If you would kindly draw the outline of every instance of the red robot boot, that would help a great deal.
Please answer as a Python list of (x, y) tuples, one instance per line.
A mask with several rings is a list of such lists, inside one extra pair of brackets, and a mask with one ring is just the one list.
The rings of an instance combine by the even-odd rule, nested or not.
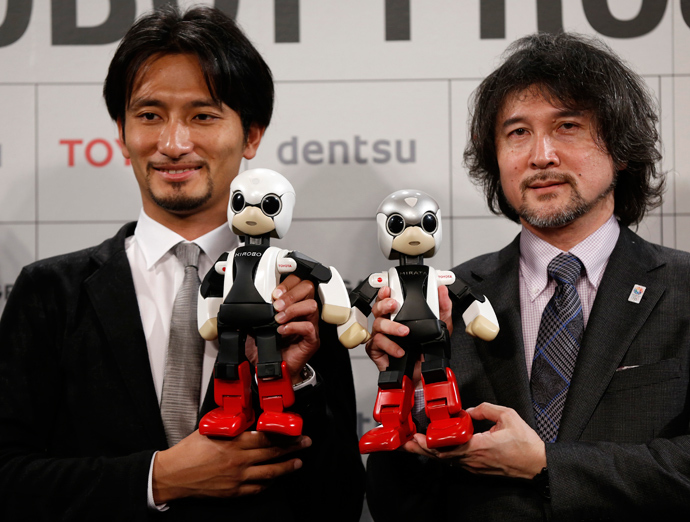
[(209, 412), (200, 420), (199, 431), (202, 435), (221, 437), (234, 437), (240, 434), (252, 425), (254, 421), (254, 414), (251, 403), (251, 370), (248, 362), (244, 361), (238, 367), (238, 380), (214, 379), (214, 400), (220, 407)]
[(301, 417), (295, 413), (284, 411), (284, 409), (293, 405), (295, 401), (295, 395), (287, 368), (287, 364), (283, 360), (281, 364), (282, 376), (275, 378), (257, 378), (261, 407), (264, 412), (259, 417), (257, 424), (257, 430), (271, 432), (291, 436), (298, 436), (302, 433), (303, 421)]
[(378, 393), (373, 415), (374, 419), (383, 425), (371, 430), (363, 435), (359, 442), (360, 453), (365, 454), (380, 451), (394, 451), (411, 439), (416, 432), (416, 428), (412, 419), (411, 412), (414, 405), (414, 392), (411, 380), (405, 375), (402, 380), (402, 388), (384, 389), (380, 387)]
[(445, 368), (447, 381), (426, 384), (422, 375), (425, 400), (425, 411), (430, 421), (426, 434), (426, 441), (429, 448), (436, 448), (465, 444), (471, 437), (473, 433), (473, 425), (470, 417), (462, 408), (454, 372), (449, 368)]

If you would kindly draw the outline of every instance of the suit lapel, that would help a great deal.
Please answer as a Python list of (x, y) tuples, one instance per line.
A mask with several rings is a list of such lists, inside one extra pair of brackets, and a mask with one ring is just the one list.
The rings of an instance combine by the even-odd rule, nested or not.
[(130, 223), (121, 229), (115, 237), (104, 243), (94, 255), (94, 259), (100, 266), (85, 282), (86, 289), (107, 340), (107, 349), (111, 350), (121, 374), (141, 422), (146, 428), (148, 434), (157, 447), (167, 447), (166, 440), (150, 366), (145, 336), (143, 330), (130, 267), (124, 247), (124, 239), (133, 233), (135, 223)]
[[(610, 258), (593, 306), (578, 357), (563, 413), (558, 440), (563, 441), (577, 440), (585, 428), (633, 340), (666, 289), (657, 282), (654, 270), (663, 264), (646, 242), (627, 229), (622, 227), (618, 242)], [(635, 284), (645, 286), (646, 290), (639, 304), (629, 302), (628, 298)]]
[(519, 302), (519, 234), (513, 242), (497, 254), (496, 263), (487, 263), (486, 268), (471, 272), (474, 280), (467, 282), (488, 297), (497, 315), (500, 330), (498, 336), (492, 342), (485, 342), (478, 339), (474, 340), (477, 351), (493, 388), (497, 403), (514, 409), (531, 426), (535, 425), (524, 353), (521, 316)]

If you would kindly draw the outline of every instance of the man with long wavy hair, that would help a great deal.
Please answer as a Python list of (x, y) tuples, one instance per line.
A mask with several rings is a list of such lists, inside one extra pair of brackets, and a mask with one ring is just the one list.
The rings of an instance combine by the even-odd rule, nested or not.
[[(368, 462), (368, 501), (376, 520), (400, 520), (399, 505), (408, 520), (565, 520), (667, 518), (690, 507), (690, 254), (647, 243), (628, 228), (661, 202), (665, 176), (657, 170), (660, 156), (655, 107), (642, 79), (600, 41), (573, 34), (534, 34), (512, 43), (502, 64), (483, 81), (475, 93), (465, 160), (472, 180), (483, 188), (490, 210), (522, 225), (522, 232), (504, 249), (457, 266), (453, 271), (494, 304), (501, 330), (494, 342), (487, 343), (465, 334), (444, 290), (439, 291), (444, 317), (453, 332), (451, 365), (457, 377), (463, 404), (474, 421), (475, 436), (465, 445), (437, 450), (427, 446), (422, 426), (403, 452), (371, 455)], [(400, 326), (386, 317), (396, 307), (384, 288), (374, 311), (377, 317), (368, 351), (380, 367), (402, 350), (384, 335), (401, 335)]]

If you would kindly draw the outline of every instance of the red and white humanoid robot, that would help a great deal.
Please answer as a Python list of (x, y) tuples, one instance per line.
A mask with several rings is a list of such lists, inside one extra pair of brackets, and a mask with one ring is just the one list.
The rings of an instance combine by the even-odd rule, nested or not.
[(326, 267), (299, 253), (270, 246), (270, 237), (282, 238), (290, 227), (295, 201), (295, 191), (287, 179), (277, 172), (267, 169), (252, 169), (239, 174), (232, 182), (228, 218), (232, 230), (241, 237), (242, 245), (222, 255), (201, 283), (198, 305), (198, 325), (202, 337), (208, 341), (219, 337), (219, 352), (214, 368), (214, 399), (219, 407), (206, 414), (200, 422), (199, 433), (211, 436), (234, 437), (250, 427), (255, 420), (251, 397), (252, 374), (245, 353), (245, 342), (248, 334), (255, 337), (258, 355), (256, 370), (259, 400), (263, 413), (259, 416), (256, 429), (292, 436), (301, 435), (303, 419), (297, 414), (285, 410), (294, 404), (295, 396), (286, 364), (282, 359), (280, 342), (271, 295), (283, 274), (293, 273), (316, 284), (322, 304), (322, 320), (332, 324), (342, 324), (350, 315), (349, 297), (341, 277), (335, 269)]
[(430, 421), (426, 434), (427, 446), (434, 448), (465, 444), (473, 434), (471, 418), (462, 408), (455, 375), (449, 367), (450, 341), (446, 324), (439, 319), (438, 285), (448, 285), (450, 296), (462, 311), (467, 333), (488, 341), (493, 340), (498, 332), (498, 322), (492, 306), (485, 297), (476, 293), (452, 272), (436, 270), (424, 264), (424, 258), (434, 256), (440, 246), (442, 233), (440, 211), (437, 202), (427, 194), (417, 190), (400, 190), (385, 197), (377, 212), (378, 235), (380, 248), (388, 259), (399, 259), (399, 265), (381, 273), (374, 273), (351, 293), (352, 312), (350, 320), (338, 327), (339, 338), (346, 347), (352, 348), (368, 340), (367, 319), (379, 288), (387, 286), (391, 288), (391, 297), (398, 302), (398, 309), (390, 318), (409, 327), (409, 335), (402, 337), (390, 337), (406, 351), (402, 358), (389, 357), (389, 366), (379, 374), (379, 388), (373, 416), (381, 425), (364, 434), (359, 443), (361, 453), (395, 450), (412, 438), (416, 430), (411, 414), (414, 403), (413, 374), (415, 363), (424, 357), (421, 368), (426, 414)]

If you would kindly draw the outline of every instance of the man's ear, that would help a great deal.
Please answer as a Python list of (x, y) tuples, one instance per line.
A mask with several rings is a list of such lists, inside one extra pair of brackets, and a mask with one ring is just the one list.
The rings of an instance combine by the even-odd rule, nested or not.
[(119, 139), (119, 143), (121, 151), (123, 155), (127, 160), (131, 159), (125, 143), (124, 124), (123, 120), (121, 118), (117, 118), (117, 123)]
[(262, 138), (265, 132), (266, 127), (262, 127), (256, 124), (251, 124), (250, 128), (248, 132), (243, 155), (244, 158), (249, 160), (254, 158), (256, 154)]

